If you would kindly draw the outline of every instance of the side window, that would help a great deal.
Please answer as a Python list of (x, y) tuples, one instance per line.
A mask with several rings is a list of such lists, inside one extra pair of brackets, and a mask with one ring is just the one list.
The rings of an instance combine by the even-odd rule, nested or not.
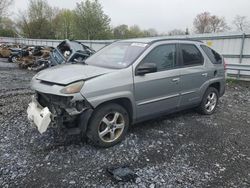
[(157, 72), (162, 71), (174, 68), (176, 67), (176, 53), (176, 45), (174, 44), (169, 44), (165, 45), (161, 45), (153, 49), (142, 61), (142, 63), (155, 63), (157, 66)]
[(222, 62), (222, 57), (216, 52), (212, 49), (204, 45), (201, 45), (201, 47), (209, 58), (212, 63), (217, 64), (221, 64)]
[(180, 50), (182, 55), (183, 63), (184, 66), (189, 66), (202, 65), (204, 60), (202, 55), (198, 48), (195, 45), (191, 44), (180, 44)]

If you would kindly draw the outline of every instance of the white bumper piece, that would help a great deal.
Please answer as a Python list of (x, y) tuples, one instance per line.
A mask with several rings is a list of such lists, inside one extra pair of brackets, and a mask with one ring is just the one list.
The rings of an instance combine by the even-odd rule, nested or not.
[(43, 108), (38, 104), (38, 102), (33, 99), (34, 100), (30, 103), (29, 103), (27, 111), (28, 117), (29, 120), (35, 124), (38, 129), (38, 130), (41, 134), (45, 132), (47, 129), (51, 121), (51, 113), (47, 107)]

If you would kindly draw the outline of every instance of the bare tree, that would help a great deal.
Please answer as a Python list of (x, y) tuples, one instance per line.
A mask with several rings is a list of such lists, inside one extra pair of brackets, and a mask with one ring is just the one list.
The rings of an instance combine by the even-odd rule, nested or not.
[(169, 30), (168, 35), (172, 36), (179, 35), (185, 35), (186, 32), (182, 30), (178, 29), (174, 29), (170, 31)]
[(242, 16), (238, 15), (234, 18), (233, 23), (235, 27), (236, 27), (237, 31), (242, 31), (249, 30), (250, 28), (250, 22), (248, 21), (246, 16)]
[(56, 16), (54, 20), (53, 18), (53, 23), (56, 33), (56, 38), (59, 38), (66, 39), (64, 38), (71, 39), (73, 38), (74, 16), (74, 12), (68, 9), (62, 9)]
[(31, 37), (31, 31), (28, 18), (27, 12), (21, 11), (19, 11), (19, 20), (17, 22), (17, 27), (20, 33), (21, 30), (21, 33), (25, 35), (27, 37)]
[(6, 16), (7, 10), (9, 7), (13, 2), (13, 0), (1, 0), (0, 3), (0, 18), (4, 16)]
[(212, 15), (208, 12), (203, 12), (205, 13), (198, 14), (194, 20), (194, 24), (193, 22), (194, 28), (196, 33), (210, 33), (214, 32), (215, 33), (219, 32), (223, 32), (230, 29), (227, 24), (225, 20), (225, 18), (221, 17), (221, 18), (215, 15)]
[(34, 21), (39, 20), (46, 19), (51, 20), (53, 16), (53, 10), (50, 6), (47, 0), (29, 0), (28, 15), (28, 16), (31, 21), (36, 20)]
[(208, 12), (204, 12), (202, 13), (197, 15), (194, 20), (193, 24), (194, 26), (195, 32), (200, 33), (210, 33), (211, 31), (210, 22), (211, 14)]
[(215, 33), (219, 32), (223, 32), (230, 29), (226, 22), (224, 17), (220, 18), (217, 16), (214, 15), (210, 17), (210, 23), (211, 31)]
[(54, 19), (55, 15), (58, 12), (55, 8), (55, 10), (48, 4), (47, 0), (29, 0), (29, 5), (27, 11), (23, 12), (20, 13), (19, 20), (17, 24), (19, 27), (23, 36), (33, 38), (55, 38), (55, 32), (52, 21)]

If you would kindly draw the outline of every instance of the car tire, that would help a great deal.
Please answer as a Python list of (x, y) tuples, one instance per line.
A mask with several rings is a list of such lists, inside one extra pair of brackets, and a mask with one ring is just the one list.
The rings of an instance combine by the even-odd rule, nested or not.
[(115, 145), (123, 140), (125, 136), (129, 126), (129, 117), (128, 113), (121, 105), (115, 104), (111, 103), (113, 104), (107, 104), (97, 108), (92, 115), (92, 116), (89, 123), (87, 131), (87, 136), (90, 142), (95, 146), (107, 148)]
[(8, 59), (8, 62), (12, 63), (10, 62), (12, 62), (12, 58), (10, 56)]
[(198, 109), (201, 114), (205, 115), (209, 115), (213, 114), (216, 109), (217, 105), (218, 105), (219, 97), (218, 91), (217, 89), (213, 87), (209, 87), (206, 91), (204, 95), (201, 103)]
[(10, 62), (15, 63), (17, 60), (18, 56), (14, 55), (8, 58), (9, 63)]

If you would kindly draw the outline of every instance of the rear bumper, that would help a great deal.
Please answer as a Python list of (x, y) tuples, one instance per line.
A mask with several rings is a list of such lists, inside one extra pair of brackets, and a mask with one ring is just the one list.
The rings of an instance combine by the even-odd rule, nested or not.
[(220, 97), (222, 97), (225, 93), (226, 87), (225, 89), (225, 84), (223, 84), (223, 86), (220, 91)]
[(48, 127), (51, 122), (51, 116), (52, 114), (47, 107), (43, 108), (36, 100), (33, 96), (31, 104), (30, 102), (27, 110), (28, 118), (38, 129), (38, 130), (41, 134), (45, 132), (47, 132), (46, 131)]
[(219, 94), (221, 98), (225, 93), (226, 87), (226, 80), (224, 76), (224, 79), (220, 81), (220, 89)]

